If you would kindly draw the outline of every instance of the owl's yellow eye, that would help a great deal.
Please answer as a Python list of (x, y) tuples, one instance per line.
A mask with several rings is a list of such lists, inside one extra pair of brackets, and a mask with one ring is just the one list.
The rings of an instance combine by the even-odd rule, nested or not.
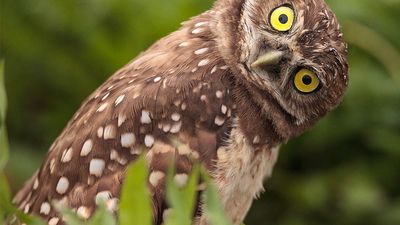
[(316, 74), (310, 70), (306, 69), (302, 69), (296, 73), (294, 79), (294, 85), (297, 90), (303, 93), (311, 93), (317, 90), (318, 89), (320, 85), (320, 81)]
[(270, 18), (270, 23), (273, 28), (278, 31), (283, 32), (290, 30), (293, 24), (295, 15), (294, 11), (290, 7), (284, 6), (282, 6), (277, 8), (271, 13)]

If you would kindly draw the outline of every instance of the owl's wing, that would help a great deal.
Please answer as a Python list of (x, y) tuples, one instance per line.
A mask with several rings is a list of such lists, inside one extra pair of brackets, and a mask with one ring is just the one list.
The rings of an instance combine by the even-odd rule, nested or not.
[[(164, 179), (171, 158), (175, 158), (177, 174), (175, 180), (181, 184), (185, 183), (192, 166), (193, 160), (198, 160), (208, 168), (212, 167), (217, 150), (223, 143), (229, 132), (232, 105), (227, 87), (230, 81), (226, 78), (227, 68), (217, 53), (213, 36), (208, 27), (208, 17), (207, 13), (186, 23), (183, 28), (158, 42), (147, 51), (115, 74), (84, 103), (51, 148), (40, 170), (15, 198), (16, 204), (27, 213), (39, 214), (52, 224), (62, 223), (51, 204), (55, 199), (73, 208), (84, 218), (90, 217), (99, 199), (105, 199), (110, 210), (115, 211), (126, 168), (137, 159), (140, 154), (145, 154), (150, 168), (149, 187), (153, 197), (154, 219), (156, 224), (162, 223), (162, 213), (168, 206), (164, 199), (165, 194)], [(170, 140), (177, 140), (182, 144), (178, 146)]]

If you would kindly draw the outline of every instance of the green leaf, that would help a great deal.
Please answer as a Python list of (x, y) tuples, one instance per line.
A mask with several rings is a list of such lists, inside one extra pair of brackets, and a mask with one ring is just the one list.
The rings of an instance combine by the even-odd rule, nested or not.
[[(39, 218), (34, 216), (28, 215), (25, 214), (18, 210), (11, 202), (11, 194), (7, 180), (4, 174), (0, 173), (0, 224), (20, 224), (20, 222), (31, 225), (45, 225), (45, 223)], [(13, 220), (12, 217), (16, 218), (18, 220)]]
[(34, 216), (31, 215), (27, 215), (19, 211), (17, 211), (16, 214), (20, 221), (23, 223), (30, 225), (47, 225), (41, 218)]
[(89, 225), (116, 225), (116, 220), (112, 213), (108, 210), (107, 209), (104, 203), (103, 203), (99, 205), (98, 208), (89, 223)]
[(125, 179), (125, 183), (122, 190), (119, 214), (119, 219), (120, 225), (130, 225), (134, 224), (147, 225), (152, 225), (152, 211), (150, 197), (148, 190), (147, 183), (147, 179), (148, 175), (147, 166), (143, 155), (135, 163), (128, 168), (128, 171)]
[(78, 216), (75, 212), (70, 209), (63, 206), (60, 203), (56, 202), (55, 201), (54, 205), (58, 212), (61, 214), (67, 225), (84, 225), (86, 224), (85, 221), (78, 217)]
[(167, 198), (169, 202), (173, 209), (170, 215), (165, 223), (167, 225), (188, 225), (192, 224), (193, 213), (196, 202), (197, 192), (197, 186), (199, 178), (200, 173), (198, 172), (200, 171), (198, 166), (193, 166), (192, 173), (188, 180), (187, 185), (181, 188), (179, 188), (173, 178), (174, 173), (173, 173), (172, 169), (169, 171), (167, 181)]
[(10, 202), (10, 192), (7, 181), (5, 175), (0, 172), (0, 224), (4, 224), (2, 223), (1, 223), (7, 216), (9, 213), (11, 205)]
[(1, 60), (0, 63), (0, 171), (3, 170), (8, 159), (8, 144), (7, 133), (5, 123), (7, 104), (6, 93), (4, 83), (4, 61)]
[(205, 191), (205, 211), (207, 216), (208, 222), (212, 225), (232, 225), (227, 218), (224, 211), (221, 203), (220, 202), (219, 196), (217, 191), (214, 185), (204, 170), (203, 171), (203, 177), (204, 177), (206, 181), (207, 187)]

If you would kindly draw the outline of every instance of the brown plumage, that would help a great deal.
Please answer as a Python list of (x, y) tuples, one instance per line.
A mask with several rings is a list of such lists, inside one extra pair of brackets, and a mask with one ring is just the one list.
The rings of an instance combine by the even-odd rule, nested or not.
[[(199, 161), (209, 170), (218, 189), (222, 203), (229, 218), (236, 224), (242, 223), (254, 197), (262, 190), (263, 179), (271, 174), (277, 158), (279, 146), (313, 126), (319, 119), (339, 104), (347, 86), (347, 51), (335, 16), (322, 0), (301, 1), (261, 0), (219, 0), (212, 9), (184, 23), (179, 30), (158, 41), (150, 48), (116, 73), (88, 98), (52, 146), (41, 168), (15, 197), (15, 203), (24, 211), (42, 216), (51, 225), (64, 223), (50, 203), (59, 200), (75, 210), (84, 218), (90, 217), (96, 206), (96, 200), (105, 198), (109, 210), (116, 211), (125, 168), (137, 159), (140, 154), (145, 154), (150, 167), (149, 188), (153, 196), (154, 224), (163, 224), (163, 213), (169, 208), (165, 198), (165, 174), (172, 157), (176, 159), (177, 174), (174, 179), (183, 186), (194, 161)], [(200, 206), (194, 220), (196, 224), (208, 224)], [(178, 146), (170, 141), (176, 139), (185, 144)], [(275, 12), (281, 12), (274, 21)], [(299, 73), (303, 69), (307, 69), (305, 74)]]

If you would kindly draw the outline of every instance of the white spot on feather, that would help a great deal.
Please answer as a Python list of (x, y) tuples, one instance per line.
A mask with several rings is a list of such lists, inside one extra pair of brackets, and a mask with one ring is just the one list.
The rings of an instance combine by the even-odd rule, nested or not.
[(56, 186), (56, 190), (58, 194), (65, 194), (69, 187), (69, 180), (65, 177), (61, 177), (58, 182)]
[(196, 55), (200, 55), (205, 53), (210, 49), (208, 48), (203, 48), (199, 49), (194, 52)]
[(59, 218), (58, 217), (54, 217), (52, 218), (48, 221), (48, 225), (57, 225), (59, 221)]
[(151, 135), (146, 135), (144, 141), (146, 147), (151, 148), (153, 145), (155, 140), (153, 136)]
[(115, 101), (115, 106), (117, 106), (124, 100), (125, 96), (126, 95), (122, 95), (118, 97)]
[(222, 98), (223, 96), (223, 92), (219, 90), (216, 92), (216, 97), (218, 98)]
[(82, 147), (80, 155), (82, 156), (86, 156), (91, 152), (93, 145), (93, 143), (91, 139), (87, 139), (89, 140), (86, 140)]
[(101, 176), (103, 173), (105, 166), (105, 161), (102, 159), (95, 159), (97, 158), (90, 160), (89, 171), (91, 175), (95, 175), (97, 177), (101, 177)]
[(181, 42), (183, 43), (179, 44), (179, 47), (186, 47), (190, 45), (190, 43), (188, 42)]
[(102, 191), (100, 192), (96, 195), (95, 200), (96, 204), (98, 205), (103, 202), (105, 203), (107, 200), (111, 199), (112, 195), (110, 191)]
[(154, 79), (155, 84), (156, 83), (160, 81), (161, 79), (161, 77), (157, 77), (155, 78)]
[(112, 148), (110, 155), (110, 160), (114, 160), (113, 161), (118, 159), (119, 157), (119, 155), (117, 151), (113, 149)]
[(194, 27), (197, 27), (195, 28), (200, 27), (206, 25), (208, 25), (209, 22), (205, 22), (207, 21), (203, 22), (200, 22), (195, 24)]
[(199, 68), (200, 67), (205, 66), (211, 61), (208, 59), (204, 59), (202, 60), (198, 63)]
[(116, 137), (116, 129), (114, 125), (108, 125), (104, 130), (104, 138), (105, 140), (112, 139)]
[(104, 128), (103, 127), (99, 127), (97, 131), (97, 136), (100, 138), (104, 137), (103, 136)]
[(74, 149), (70, 148), (65, 150), (64, 151), (62, 155), (61, 162), (66, 163), (70, 161), (71, 161), (73, 154), (73, 150)]
[(80, 206), (77, 210), (77, 214), (80, 218), (84, 219), (88, 219), (91, 215), (91, 214), (90, 210), (86, 207), (84, 206)]
[(224, 114), (226, 114), (228, 110), (228, 109), (226, 105), (222, 105), (221, 108), (221, 112)]
[(149, 124), (151, 123), (150, 112), (145, 110), (142, 110), (141, 121), (142, 124)]
[(217, 68), (217, 66), (214, 66), (211, 71), (210, 73), (212, 74), (216, 72)]
[(121, 135), (121, 143), (122, 147), (128, 148), (133, 146), (135, 143), (136, 139), (134, 134), (132, 133), (126, 133)]
[(168, 123), (167, 123), (163, 125), (162, 130), (166, 133), (170, 131), (171, 127), (172, 126)]
[(105, 103), (101, 105), (97, 110), (97, 112), (102, 112), (107, 108), (108, 104), (109, 103)]
[(38, 178), (36, 178), (33, 185), (33, 190), (36, 190), (37, 189), (39, 185), (39, 181)]
[(26, 204), (28, 205), (25, 205), (24, 209), (24, 213), (27, 214), (29, 213), (30, 208), (30, 204)]
[(103, 101), (109, 97), (110, 93), (108, 93), (102, 98), (102, 102)]
[(260, 142), (260, 136), (256, 135), (258, 136), (255, 136), (253, 140), (253, 144), (259, 144)]
[(179, 113), (173, 113), (171, 116), (171, 118), (172, 120), (177, 122), (178, 121), (180, 120), (181, 116)]
[(118, 209), (118, 205), (119, 199), (117, 198), (113, 198), (106, 201), (106, 206), (107, 210), (109, 210), (111, 212), (116, 212)]
[(126, 116), (123, 114), (119, 114), (118, 119), (118, 127), (120, 127), (126, 120)]
[(170, 132), (174, 134), (174, 133), (178, 133), (180, 130), (182, 126), (182, 121), (180, 121), (175, 123), (174, 123), (171, 128), (170, 131)]
[(225, 118), (219, 117), (221, 116), (216, 116), (214, 122), (216, 125), (221, 126), (225, 123)]
[(50, 174), (53, 174), (54, 173), (55, 165), (55, 159), (53, 159), (55, 158), (51, 159), (50, 164)]
[(192, 33), (193, 34), (199, 34), (205, 31), (203, 30), (205, 29), (199, 28), (197, 28), (193, 30)]
[(49, 203), (47, 202), (43, 202), (41, 205), (40, 210), (40, 214), (48, 215), (50, 213), (51, 207)]
[(184, 112), (185, 109), (186, 111), (187, 105), (186, 103), (182, 103), (181, 108)]
[(165, 174), (163, 172), (159, 171), (155, 171), (151, 173), (149, 177), (149, 181), (152, 186), (155, 187), (159, 184), (160, 180), (165, 177)]

